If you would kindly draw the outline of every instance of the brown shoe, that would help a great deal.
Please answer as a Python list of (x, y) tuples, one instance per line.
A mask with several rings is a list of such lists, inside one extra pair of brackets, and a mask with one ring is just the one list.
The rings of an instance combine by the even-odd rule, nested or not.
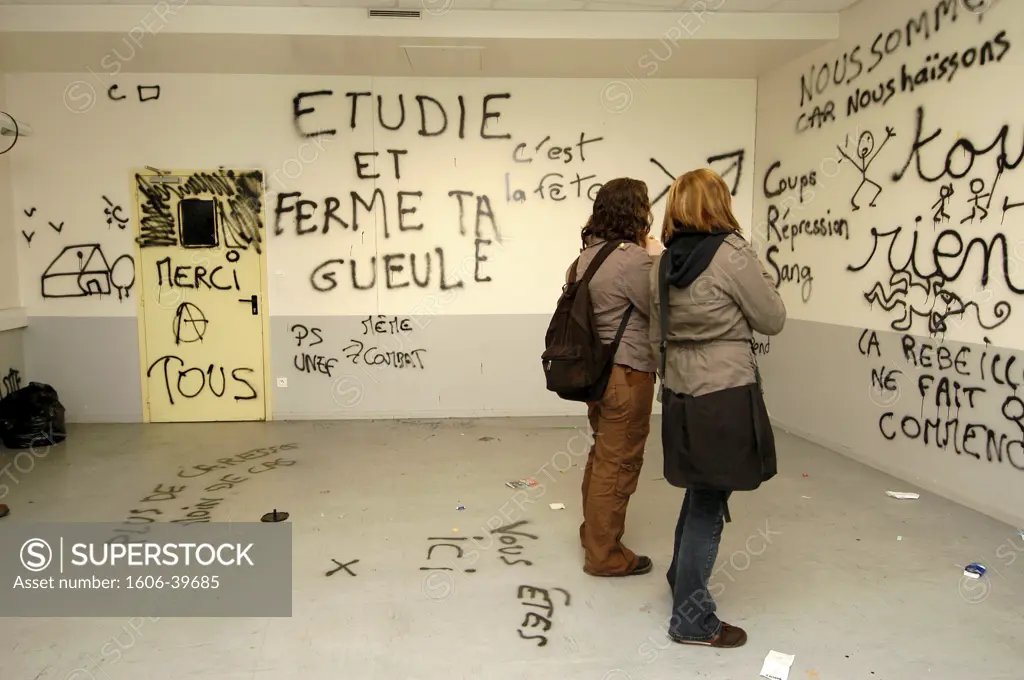
[(743, 629), (729, 624), (723, 623), (720, 631), (715, 637), (710, 640), (704, 641), (695, 641), (682, 639), (669, 635), (675, 643), (705, 646), (720, 648), (734, 648), (742, 646), (747, 642), (747, 634)]
[(637, 560), (637, 564), (632, 570), (616, 574), (599, 574), (593, 573), (584, 569), (585, 573), (592, 576), (607, 577), (621, 577), (635, 575), (643, 575), (651, 572), (653, 568), (653, 562), (649, 557), (640, 555)]

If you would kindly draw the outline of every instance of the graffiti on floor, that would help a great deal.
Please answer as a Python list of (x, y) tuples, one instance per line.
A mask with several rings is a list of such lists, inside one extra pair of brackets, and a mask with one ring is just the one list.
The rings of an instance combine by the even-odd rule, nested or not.
[(519, 538), (525, 538), (533, 540), (539, 540), (537, 535), (514, 530), (528, 523), (527, 519), (489, 531), (493, 535), (498, 535), (500, 542), (505, 546), (499, 549), (499, 559), (507, 565), (511, 566), (521, 564), (532, 567), (533, 562), (525, 559), (517, 559), (510, 561), (508, 556), (517, 556), (522, 555), (525, 546), (519, 542)]
[[(132, 540), (149, 532), (148, 525), (157, 522), (170, 522), (183, 524), (206, 523), (213, 521), (213, 511), (227, 499), (218, 492), (233, 490), (256, 475), (295, 465), (297, 461), (288, 459), (258, 460), (285, 451), (292, 451), (299, 448), (298, 444), (290, 443), (251, 450), (231, 457), (221, 458), (212, 463), (195, 465), (180, 469), (177, 476), (183, 479), (191, 479), (201, 477), (215, 471), (224, 470), (237, 466), (246, 466), (222, 476), (213, 481), (205, 480), (201, 483), (181, 482), (157, 484), (128, 512), (128, 516), (120, 523), (126, 527), (113, 530), (116, 536), (107, 541), (125, 543), (144, 542), (144, 539)], [(182, 500), (183, 494), (190, 489), (198, 489), (199, 499), (191, 502)]]
[[(525, 607), (535, 607), (546, 613), (543, 616), (533, 611), (528, 611), (525, 616), (517, 631), (519, 637), (525, 640), (537, 640), (537, 647), (545, 647), (548, 642), (547, 636), (540, 634), (549, 632), (553, 625), (555, 606), (547, 589), (526, 585), (520, 585), (517, 590), (517, 598)], [(550, 589), (564, 594), (566, 608), (570, 605), (571, 599), (570, 593), (564, 589), (558, 587)], [(529, 602), (523, 600), (527, 594)], [(524, 630), (532, 634), (526, 636)], [(540, 602), (535, 601), (539, 596)]]
[(351, 576), (358, 576), (349, 568), (360, 561), (358, 559), (350, 561), (346, 563), (342, 563), (332, 558), (331, 560), (336, 566), (335, 568), (326, 572), (326, 576), (331, 576), (336, 573), (343, 570)]
[[(439, 548), (449, 548), (454, 550), (455, 560), (460, 560), (464, 558), (465, 554), (464, 546), (466, 545), (465, 541), (470, 540), (466, 537), (431, 537), (426, 540), (435, 542), (428, 545), (427, 554), (427, 561), (432, 560), (434, 551)], [(453, 571), (454, 567), (429, 566), (431, 567), (420, 567), (420, 571)], [(476, 568), (465, 568), (461, 573), (476, 573)], [(478, 541), (483, 540), (483, 537), (473, 537), (473, 541)], [(448, 554), (449, 559), (452, 552)]]
[(236, 465), (244, 465), (255, 459), (275, 454), (281, 451), (291, 451), (298, 448), (298, 444), (290, 443), (251, 450), (233, 457), (220, 458), (210, 464), (199, 464), (179, 470), (178, 476), (182, 478), (195, 478), (216, 470), (226, 469)]

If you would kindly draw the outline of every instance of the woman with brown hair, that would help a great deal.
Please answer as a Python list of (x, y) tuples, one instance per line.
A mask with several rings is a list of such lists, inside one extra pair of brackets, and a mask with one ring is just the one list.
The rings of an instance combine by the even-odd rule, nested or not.
[(760, 386), (760, 378), (751, 345), (752, 331), (771, 336), (781, 332), (786, 319), (786, 309), (775, 286), (750, 245), (744, 239), (731, 209), (731, 193), (721, 177), (709, 169), (698, 169), (676, 179), (668, 194), (662, 237), (667, 248), (651, 271), (650, 288), (652, 307), (650, 341), (661, 356), (662, 435), (665, 476), (670, 485), (687, 488), (675, 532), (674, 559), (666, 574), (673, 593), (673, 611), (668, 635), (676, 642), (728, 648), (742, 646), (748, 639), (743, 629), (721, 622), (707, 586), (716, 559), (724, 521), (730, 521), (727, 503), (730, 492), (755, 489), (776, 473), (774, 441)]
[[(580, 527), (580, 539), (585, 552), (584, 571), (593, 576), (624, 576), (650, 573), (653, 565), (648, 557), (636, 554), (622, 544), (627, 506), (636, 488), (650, 426), (655, 380), (656, 360), (649, 341), (649, 273), (653, 263), (647, 248), (660, 249), (660, 245), (649, 234), (652, 217), (646, 183), (630, 178), (618, 178), (604, 184), (595, 198), (592, 214), (581, 232), (583, 249), (575, 265), (575, 281), (580, 279), (606, 243), (620, 242), (598, 266), (588, 284), (598, 333), (603, 343), (612, 343), (618, 335), (620, 339), (613, 356), (610, 376), (601, 400), (588, 403), (588, 416), (594, 439), (585, 469), (582, 490), (584, 520)], [(572, 265), (567, 273), (567, 281), (573, 273)]]

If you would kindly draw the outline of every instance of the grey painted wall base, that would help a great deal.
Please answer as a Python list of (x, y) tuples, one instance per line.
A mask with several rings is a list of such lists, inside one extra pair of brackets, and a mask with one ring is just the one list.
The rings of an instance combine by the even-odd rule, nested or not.
[[(1024, 358), (1007, 349), (950, 343), (892, 332), (866, 332), (860, 329), (790, 319), (783, 333), (771, 341), (771, 350), (760, 362), (770, 414), (779, 427), (932, 492), (1015, 526), (1024, 526), (1024, 390), (1014, 391), (1013, 384), (1024, 385)], [(881, 490), (878, 502), (890, 502)]]
[[(448, 315), (412, 317), (271, 317), (274, 419), (304, 419), (496, 417), (586, 415), (586, 405), (562, 400), (546, 390), (540, 360), (545, 332), (550, 319), (549, 315), (519, 315), (459, 316)], [(279, 378), (287, 380), (288, 387), (276, 387)]]
[(53, 386), (65, 407), (67, 422), (142, 422), (142, 405), (137, 321), (135, 317), (55, 317), (35, 316), (30, 318), (25, 333), (25, 363), (32, 380)]
[[(540, 359), (548, 315), (445, 316), (414, 317), (352, 317), (271, 317), (272, 414), (275, 420), (499, 417), (584, 415), (585, 405), (562, 400), (545, 389)], [(26, 366), (33, 379), (53, 385), (66, 408), (68, 422), (142, 422), (142, 405), (137, 320), (133, 317), (55, 317), (32, 316), (25, 332)], [(287, 382), (287, 387), (278, 387), (278, 378)]]

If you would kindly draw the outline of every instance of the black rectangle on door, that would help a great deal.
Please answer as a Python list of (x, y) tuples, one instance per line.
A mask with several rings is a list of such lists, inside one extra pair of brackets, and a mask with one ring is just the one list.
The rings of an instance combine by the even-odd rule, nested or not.
[(179, 201), (178, 212), (181, 247), (189, 248), (206, 248), (218, 246), (219, 241), (216, 214), (216, 200), (188, 198)]

